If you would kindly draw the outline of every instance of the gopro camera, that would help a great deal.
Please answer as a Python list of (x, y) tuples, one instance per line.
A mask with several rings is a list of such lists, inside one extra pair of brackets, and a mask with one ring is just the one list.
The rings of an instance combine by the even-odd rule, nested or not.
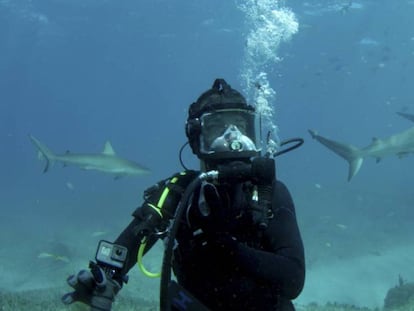
[(119, 269), (123, 268), (127, 259), (128, 250), (126, 247), (119, 245), (103, 240), (101, 240), (98, 245), (98, 247), (95, 258), (98, 263), (103, 264), (112, 268)]

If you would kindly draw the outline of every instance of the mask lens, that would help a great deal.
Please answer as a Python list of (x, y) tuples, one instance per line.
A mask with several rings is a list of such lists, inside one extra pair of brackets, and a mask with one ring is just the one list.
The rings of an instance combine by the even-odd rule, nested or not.
[(226, 110), (221, 110), (211, 113), (204, 114), (201, 118), (201, 134), (200, 138), (201, 152), (204, 154), (216, 154), (220, 152), (242, 153), (243, 151), (256, 152), (261, 151), (257, 146), (258, 141), (256, 135), (259, 131), (255, 128), (256, 124), (256, 115), (253, 111), (249, 111), (238, 109), (230, 109)]

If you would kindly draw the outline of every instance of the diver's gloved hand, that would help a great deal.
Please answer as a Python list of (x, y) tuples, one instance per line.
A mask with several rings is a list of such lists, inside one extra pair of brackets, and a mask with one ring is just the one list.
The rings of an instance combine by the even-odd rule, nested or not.
[(75, 291), (65, 294), (62, 298), (62, 302), (68, 305), (78, 301), (90, 306), (92, 311), (110, 311), (115, 297), (121, 287), (120, 283), (107, 276), (103, 269), (92, 261), (90, 264), (90, 270), (81, 270), (78, 274), (68, 277), (67, 282)]

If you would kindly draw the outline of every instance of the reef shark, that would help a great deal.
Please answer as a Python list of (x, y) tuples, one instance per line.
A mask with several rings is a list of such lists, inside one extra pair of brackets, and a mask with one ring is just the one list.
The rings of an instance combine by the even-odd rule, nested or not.
[(55, 154), (47, 147), (32, 135), (28, 136), (38, 150), (39, 157), (45, 159), (46, 164), (43, 172), (47, 172), (49, 168), (56, 162), (60, 162), (64, 164), (64, 166), (69, 165), (74, 165), (85, 170), (94, 170), (115, 175), (115, 179), (125, 176), (138, 175), (143, 175), (149, 173), (150, 171), (142, 166), (132, 161), (118, 157), (108, 140), (105, 144), (104, 149), (101, 153), (93, 154), (78, 154), (69, 152), (69, 151), (64, 154)]
[[(413, 127), (404, 131), (383, 139), (373, 138), (372, 143), (364, 148), (358, 148), (352, 145), (332, 140), (319, 135), (315, 130), (309, 130), (310, 135), (319, 142), (338, 155), (345, 159), (349, 163), (348, 180), (349, 181), (357, 174), (361, 167), (363, 162), (363, 159), (367, 157), (374, 157), (378, 163), (383, 157), (391, 155), (397, 155), (398, 157), (402, 157), (411, 153), (414, 153), (414, 127)], [(414, 115), (398, 112), (398, 114), (414, 122)]]

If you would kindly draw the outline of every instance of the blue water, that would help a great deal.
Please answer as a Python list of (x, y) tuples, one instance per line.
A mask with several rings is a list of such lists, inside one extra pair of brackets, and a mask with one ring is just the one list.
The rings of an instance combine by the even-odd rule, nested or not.
[[(81, 237), (99, 231), (112, 230), (105, 238), (114, 239), (130, 219), (130, 213), (140, 204), (142, 191), (155, 182), (181, 169), (177, 152), (185, 141), (184, 126), (188, 106), (219, 77), (224, 77), (235, 89), (247, 90), (241, 77), (246, 54), (246, 37), (252, 29), (245, 14), (234, 1), (190, 1), (176, 0), (130, 1), (79, 1), (57, 0), (26, 1), (0, 0), (0, 185), (2, 242), (13, 246), (14, 252), (0, 251), (0, 258), (6, 258), (0, 267), (14, 272), (1, 288), (25, 288), (25, 281), (19, 274), (25, 262), (38, 263), (38, 252), (53, 252), (50, 240), (70, 244), (71, 256), (86, 260), (94, 254), (95, 240)], [(414, 125), (396, 115), (396, 111), (414, 112), (412, 91), (414, 66), (414, 1), (359, 0), (346, 9), (347, 1), (308, 1), (290, 0), (280, 4), (291, 10), (300, 26), (288, 41), (282, 41), (274, 53), (281, 59), (277, 62), (268, 61), (262, 68), (276, 93), (273, 123), (278, 126), (280, 139), (304, 137), (305, 145), (277, 160), (277, 175), (289, 186), (295, 199), (310, 266), (316, 261), (360, 256), (370, 252), (380, 254), (394, 245), (409, 245), (414, 213), (412, 185), (414, 157), (387, 158), (377, 164), (371, 159), (366, 160), (357, 176), (348, 184), (346, 162), (309, 137), (307, 129), (315, 129), (325, 136), (361, 147), (370, 144), (372, 137), (386, 137), (404, 130)], [(58, 154), (66, 151), (96, 153), (102, 151), (105, 141), (109, 139), (118, 155), (135, 161), (152, 170), (151, 176), (129, 177), (114, 181), (110, 175), (57, 165), (45, 174), (27, 134), (33, 135)], [(403, 268), (390, 271), (389, 287), (394, 286), (399, 272), (413, 281), (414, 271)], [(183, 157), (188, 167), (197, 168), (199, 164), (186, 148)], [(381, 303), (373, 298), (360, 304), (374, 306)], [(374, 250), (365, 249), (377, 240)], [(359, 240), (362, 234), (367, 242)], [(10, 258), (17, 259), (12, 266)]]

